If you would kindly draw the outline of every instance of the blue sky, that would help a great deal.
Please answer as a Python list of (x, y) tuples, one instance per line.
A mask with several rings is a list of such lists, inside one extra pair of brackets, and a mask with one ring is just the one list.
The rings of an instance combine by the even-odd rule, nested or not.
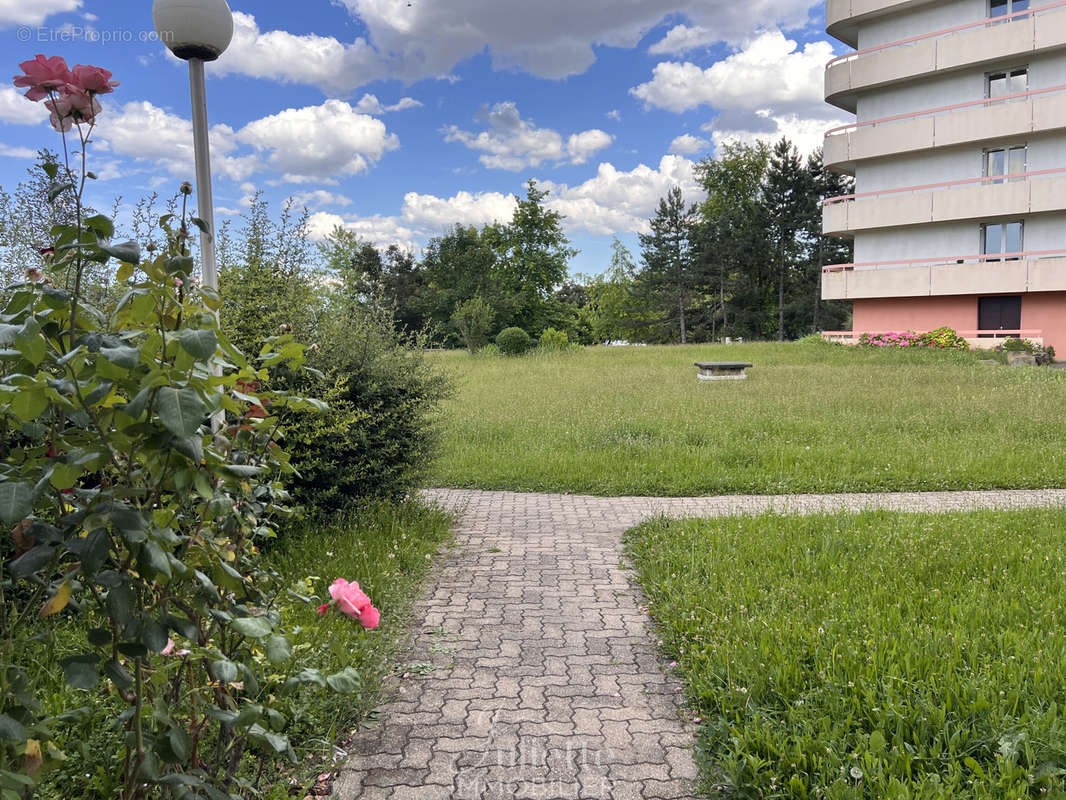
[[(298, 3), (233, 1), (235, 40), (220, 60), (208, 65), (208, 98), (218, 219), (240, 215), (253, 192), (260, 191), (277, 206), (288, 196), (307, 206), (316, 236), (343, 224), (382, 246), (394, 241), (415, 249), (454, 223), (477, 224), (509, 218), (514, 198), (530, 177), (544, 183), (579, 255), (572, 265), (573, 272), (596, 273), (605, 269), (614, 235), (635, 248), (636, 238), (666, 191), (679, 184), (692, 201), (700, 199), (691, 168), (726, 140), (789, 137), (804, 151), (819, 145), (823, 130), (847, 120), (821, 101), (822, 67), (839, 48), (823, 34), (823, 5), (800, 0), (539, 0), (304, 0)], [(18, 63), (40, 53), (109, 68), (122, 85), (105, 100), (91, 158), (102, 179), (94, 186), (94, 203), (103, 208), (120, 194), (127, 204), (154, 191), (167, 196), (193, 174), (186, 68), (153, 39), (150, 4), (143, 0), (0, 0), (0, 47), (14, 76)], [(59, 144), (37, 107), (8, 86), (0, 90), (0, 185), (10, 190), (24, 176), (34, 148)]]

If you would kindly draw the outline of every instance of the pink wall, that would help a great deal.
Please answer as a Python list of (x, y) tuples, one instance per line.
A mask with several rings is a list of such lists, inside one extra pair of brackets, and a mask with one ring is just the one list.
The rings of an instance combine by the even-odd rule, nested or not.
[(1053, 346), (1059, 359), (1066, 357), (1066, 292), (1041, 292), (1023, 295), (1022, 304), (1022, 327), (1026, 329), (1043, 329), (1044, 344)]
[[(961, 296), (863, 299), (854, 301), (853, 314), (853, 328), (854, 332), (923, 331), (945, 326), (960, 330), (975, 330), (977, 326), (977, 296)], [(1045, 344), (1054, 346), (1057, 352), (1066, 357), (1066, 292), (1043, 292), (1022, 295), (1022, 329), (1042, 330)]]
[(977, 329), (977, 302), (975, 296), (944, 296), (940, 297), (886, 298), (855, 300), (853, 311), (853, 330), (857, 332), (913, 331), (924, 331), (946, 326), (959, 330)]

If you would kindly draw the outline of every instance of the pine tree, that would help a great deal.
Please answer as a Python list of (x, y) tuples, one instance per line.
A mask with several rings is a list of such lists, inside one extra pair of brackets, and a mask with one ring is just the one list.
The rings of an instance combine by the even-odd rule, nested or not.
[(766, 175), (763, 197), (770, 228), (771, 241), (775, 254), (777, 301), (777, 340), (784, 341), (786, 332), (785, 319), (786, 295), (797, 276), (798, 265), (806, 250), (805, 243), (799, 236), (809, 230), (809, 210), (812, 204), (813, 188), (810, 173), (805, 169), (795, 148), (787, 138), (782, 137), (773, 149)]
[(640, 235), (643, 265), (637, 279), (637, 292), (649, 310), (656, 314), (661, 328), (671, 334), (676, 330), (683, 345), (688, 342), (688, 320), (692, 304), (699, 294), (699, 276), (693, 256), (693, 241), (696, 212), (695, 207), (686, 208), (681, 188), (675, 186), (665, 198), (661, 199), (656, 216), (650, 221), (651, 233)]

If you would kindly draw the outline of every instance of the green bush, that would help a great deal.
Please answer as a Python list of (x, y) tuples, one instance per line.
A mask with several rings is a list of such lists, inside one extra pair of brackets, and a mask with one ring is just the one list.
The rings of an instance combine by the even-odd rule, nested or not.
[(509, 327), (500, 332), (496, 338), (496, 344), (502, 354), (510, 356), (517, 356), (522, 355), (530, 349), (531, 345), (531, 338), (523, 329), (515, 327)]
[(457, 304), (451, 319), (453, 323), (459, 330), (471, 353), (475, 353), (488, 343), (488, 336), (495, 317), (495, 310), (478, 294), (470, 300)]
[(476, 356), (484, 358), (492, 358), (500, 356), (500, 351), (495, 343), (489, 343), (475, 353)]
[(998, 348), (1007, 352), (1017, 352), (1034, 353), (1043, 348), (1028, 339), (1014, 338), (1007, 338)]
[(549, 327), (543, 331), (539, 338), (538, 349), (545, 351), (561, 351), (569, 349), (570, 345), (569, 339), (566, 332), (557, 330), (553, 327)]
[(420, 339), (402, 341), (386, 313), (355, 309), (343, 315), (328, 315), (319, 332), (319, 345), (309, 348), (308, 363), (322, 374), (303, 389), (327, 401), (330, 410), (320, 414), (301, 413), (284, 428), (285, 443), (297, 472), (289, 486), (296, 501), (310, 513), (319, 516), (358, 504), (368, 498), (400, 499), (416, 484), (432, 458), (437, 438), (430, 414), (445, 392), (445, 380), (424, 358)]

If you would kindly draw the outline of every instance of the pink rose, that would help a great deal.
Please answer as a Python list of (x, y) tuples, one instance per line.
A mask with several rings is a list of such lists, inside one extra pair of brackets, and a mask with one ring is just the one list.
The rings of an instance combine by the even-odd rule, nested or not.
[(360, 621), (365, 628), (375, 628), (379, 625), (380, 615), (378, 610), (374, 608), (370, 599), (359, 587), (358, 582), (349, 582), (343, 579), (337, 579), (329, 588), (329, 592), (338, 609), (343, 613)]
[(168, 656), (174, 653), (175, 647), (175, 642), (170, 638), (168, 638), (166, 645), (162, 651), (161, 650), (161, 655)]
[(110, 93), (120, 83), (110, 80), (113, 72), (99, 67), (88, 65), (76, 65), (72, 71), (72, 78), (69, 82), (82, 90), (96, 94)]
[(91, 93), (72, 85), (68, 84), (60, 88), (55, 98), (47, 100), (44, 105), (51, 111), (51, 125), (58, 131), (64, 132), (69, 131), (75, 121), (93, 122), (97, 114), (102, 110), (99, 102)]
[(74, 79), (64, 59), (58, 56), (47, 58), (42, 54), (38, 54), (34, 60), (23, 62), (19, 65), (25, 74), (21, 76), (14, 76), (14, 86), (21, 88), (28, 88), (26, 95), (29, 100), (38, 101), (44, 99), (50, 91), (56, 91)]

